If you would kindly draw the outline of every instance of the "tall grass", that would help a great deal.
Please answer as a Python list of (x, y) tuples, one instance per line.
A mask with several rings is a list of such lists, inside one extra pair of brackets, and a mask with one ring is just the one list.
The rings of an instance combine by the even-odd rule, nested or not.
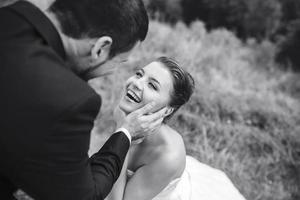
[(94, 79), (89, 83), (103, 96), (103, 105), (93, 131), (91, 143), (91, 153), (99, 149), (104, 139), (113, 129), (114, 123), (112, 117), (113, 108), (117, 105), (125, 81), (133, 72), (136, 67), (144, 65), (159, 56), (166, 55), (176, 59), (192, 74), (196, 81), (196, 90), (190, 102), (177, 112), (170, 124), (183, 135), (188, 153), (202, 162), (225, 171), (244, 196), (249, 200), (293, 200), (300, 199), (300, 107), (299, 99), (300, 87), (299, 75), (281, 71), (277, 69), (273, 61), (276, 48), (268, 41), (258, 44), (253, 39), (243, 44), (232, 32), (222, 29), (207, 32), (202, 22), (195, 22), (189, 28), (180, 22), (173, 27), (152, 20), (147, 40), (131, 55), (128, 63), (123, 65), (115, 75), (106, 78)]

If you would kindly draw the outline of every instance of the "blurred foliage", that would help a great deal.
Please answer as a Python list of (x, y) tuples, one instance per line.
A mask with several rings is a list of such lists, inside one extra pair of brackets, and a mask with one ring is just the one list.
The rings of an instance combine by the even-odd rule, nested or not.
[(282, 6), (282, 11), (283, 15), (282, 20), (284, 22), (290, 23), (288, 22), (293, 21), (300, 18), (300, 1), (298, 0), (279, 0)]
[(182, 11), (181, 0), (144, 0), (145, 5), (151, 17), (159, 20), (162, 21), (173, 23), (174, 23), (181, 19), (182, 15)]
[(286, 68), (290, 69), (294, 71), (300, 71), (300, 19), (296, 20), (289, 24), (290, 25), (286, 28), (287, 30), (286, 36), (282, 37), (280, 42), (278, 42), (279, 46), (278, 51), (276, 58), (276, 60), (280, 63)]
[(189, 0), (182, 0), (183, 10), (183, 16), (184, 20), (188, 23), (196, 19), (199, 19), (204, 21), (209, 29), (219, 27), (225, 27), (236, 32), (239, 37), (243, 38), (250, 37), (254, 37), (260, 39), (268, 37), (275, 32), (280, 23), (281, 15), (281, 7), (280, 3), (276, 0), (266, 0), (264, 1), (258, 0)]
[(278, 51), (277, 60), (286, 69), (298, 70), (300, 66), (298, 57), (300, 57), (300, 47), (299, 43), (300, 37), (298, 33), (300, 28), (300, 1), (298, 0), (236, 0), (144, 0), (149, 12), (152, 17), (161, 21), (168, 22), (172, 24), (180, 20), (188, 24), (189, 24), (196, 20), (200, 20), (204, 22), (208, 30), (223, 27), (232, 31), (240, 38), (245, 41), (248, 38), (254, 38), (259, 41), (272, 40), (277, 46)]
[(300, 71), (300, 0), (280, 0), (282, 6), (283, 12), (283, 16), (281, 25), (277, 32), (278, 42), (278, 51), (276, 60), (284, 66), (285, 68), (290, 69), (297, 71)]
[(281, 4), (276, 0), (264, 0), (266, 1), (254, 0), (249, 1), (247, 0), (144, 0), (150, 14), (156, 18), (173, 23), (179, 20), (183, 20), (188, 24), (197, 19), (204, 21), (208, 29), (212, 29), (218, 27), (224, 27), (234, 31), (241, 38), (253, 37), (261, 39), (270, 37), (277, 29), (279, 27), (282, 14)]

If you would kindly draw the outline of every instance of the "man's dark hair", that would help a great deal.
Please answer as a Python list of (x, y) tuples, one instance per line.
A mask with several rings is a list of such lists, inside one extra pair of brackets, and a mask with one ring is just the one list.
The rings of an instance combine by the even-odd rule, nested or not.
[(156, 61), (160, 63), (170, 71), (172, 79), (173, 85), (173, 90), (171, 91), (170, 98), (169, 106), (173, 108), (174, 108), (174, 110), (171, 115), (165, 117), (164, 122), (168, 121), (179, 108), (189, 100), (194, 90), (194, 80), (192, 76), (186, 71), (180, 67), (178, 63), (174, 59), (166, 57), (161, 57), (156, 60)]
[(60, 23), (63, 33), (70, 37), (77, 39), (88, 38), (97, 38), (103, 36), (110, 36), (113, 41), (110, 53), (110, 58), (116, 55), (127, 51), (133, 48), (136, 42), (144, 40), (148, 31), (149, 19), (142, 0), (57, 0), (50, 6), (50, 11), (55, 14)]

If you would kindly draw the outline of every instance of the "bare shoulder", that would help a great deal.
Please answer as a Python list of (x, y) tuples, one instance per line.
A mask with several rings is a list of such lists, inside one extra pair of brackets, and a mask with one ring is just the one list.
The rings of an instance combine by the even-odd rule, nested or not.
[(175, 130), (167, 125), (162, 128), (161, 133), (163, 137), (164, 142), (161, 148), (160, 153), (159, 160), (165, 165), (166, 171), (174, 172), (174, 176), (179, 177), (182, 173), (185, 167), (186, 157), (186, 153), (183, 139), (181, 135)]
[(142, 167), (153, 170), (159, 172), (160, 176), (176, 178), (181, 176), (185, 168), (186, 158), (186, 153), (184, 144), (182, 136), (175, 130), (170, 127), (166, 125), (161, 127), (160, 131), (156, 134), (146, 139), (138, 145), (131, 147), (130, 153), (129, 164), (129, 168), (134, 170)]
[(161, 134), (163, 138), (164, 144), (165, 142), (165, 147), (169, 149), (170, 152), (168, 153), (173, 153), (178, 155), (179, 154), (184, 153), (185, 156), (185, 148), (182, 136), (174, 129), (166, 125), (164, 126), (163, 126), (161, 130)]

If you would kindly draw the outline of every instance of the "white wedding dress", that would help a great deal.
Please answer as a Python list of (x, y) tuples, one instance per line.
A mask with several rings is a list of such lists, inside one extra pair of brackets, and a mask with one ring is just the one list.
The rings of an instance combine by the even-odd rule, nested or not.
[[(211, 167), (200, 162), (190, 156), (186, 156), (186, 167), (181, 177), (174, 180), (169, 183), (153, 200), (245, 200), (245, 198), (243, 197), (224, 172)], [(133, 177), (131, 176), (135, 173), (127, 169), (127, 174), (128, 178)]]

